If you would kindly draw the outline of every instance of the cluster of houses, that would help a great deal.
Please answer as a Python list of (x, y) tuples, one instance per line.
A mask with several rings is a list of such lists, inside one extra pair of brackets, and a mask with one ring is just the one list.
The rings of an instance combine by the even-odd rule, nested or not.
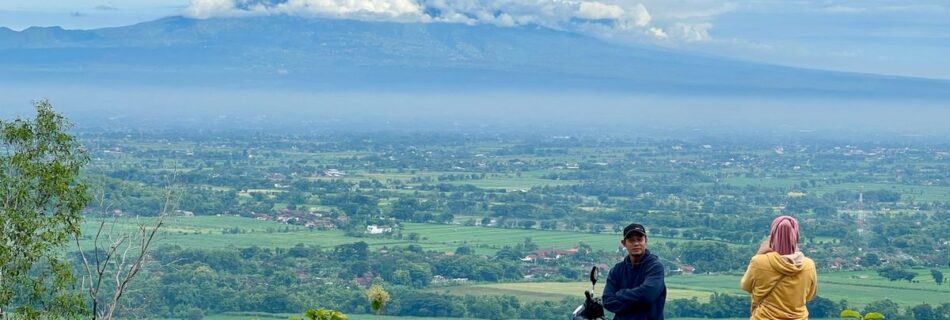
[[(338, 224), (346, 224), (348, 219), (345, 215), (341, 215), (334, 218), (330, 216), (328, 212), (316, 210), (306, 210), (308, 211), (285, 209), (279, 210), (276, 214), (258, 213), (253, 213), (252, 218), (263, 221), (274, 221), (291, 225), (301, 225), (310, 228), (320, 230), (335, 230)], [(365, 234), (378, 235), (392, 233), (394, 229), (390, 226), (380, 225), (368, 225), (365, 230)]]
[[(572, 248), (570, 249), (563, 249), (537, 250), (520, 259), (523, 263), (524, 269), (524, 279), (545, 278), (560, 274), (557, 261), (571, 255), (577, 254), (580, 248)], [(679, 265), (674, 269), (669, 270), (669, 274), (693, 274), (695, 267), (683, 264), (685, 265)], [(595, 264), (601, 272), (608, 272), (612, 266), (605, 264)]]
[(301, 211), (303, 210), (292, 210), (284, 208), (272, 215), (264, 213), (253, 213), (252, 218), (263, 221), (275, 221), (286, 224), (297, 225), (301, 225), (310, 228), (321, 230), (332, 230), (336, 229), (336, 222), (340, 222), (340, 218), (346, 217), (338, 217), (335, 219), (328, 216), (328, 212), (313, 210)]

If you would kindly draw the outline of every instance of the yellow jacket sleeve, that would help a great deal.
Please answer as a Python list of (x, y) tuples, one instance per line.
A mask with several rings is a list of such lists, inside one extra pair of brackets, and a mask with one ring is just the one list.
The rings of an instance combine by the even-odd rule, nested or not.
[(751, 260), (747, 269), (747, 270), (743, 276), (740, 281), (740, 285), (741, 289), (747, 292), (752, 293), (754, 285), (754, 275), (752, 274), (753, 270), (753, 263)]

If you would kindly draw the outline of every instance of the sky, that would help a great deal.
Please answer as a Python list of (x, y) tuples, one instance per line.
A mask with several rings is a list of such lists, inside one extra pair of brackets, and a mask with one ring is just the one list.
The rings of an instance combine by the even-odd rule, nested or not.
[(286, 14), (299, 16), (407, 22), (483, 24), (506, 26), (533, 24), (594, 36), (611, 42), (655, 45), (689, 51), (768, 63), (819, 69), (943, 79), (950, 78), (950, 0), (911, 0), (901, 1), (867, 0), (858, 1), (830, 0), (721, 1), (717, 0), (70, 0), (0, 0), (0, 26), (21, 30), (30, 26), (59, 26), (69, 29), (86, 29), (127, 25), (173, 15), (182, 15), (199, 18)]

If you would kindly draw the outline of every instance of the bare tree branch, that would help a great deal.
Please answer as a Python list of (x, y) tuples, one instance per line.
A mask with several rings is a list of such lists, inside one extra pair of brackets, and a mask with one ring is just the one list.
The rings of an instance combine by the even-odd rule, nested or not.
[[(149, 252), (159, 230), (165, 224), (165, 220), (173, 204), (178, 202), (173, 185), (177, 172), (167, 183), (164, 192), (164, 203), (153, 225), (139, 223), (135, 231), (129, 232), (116, 230), (119, 223), (117, 215), (113, 215), (109, 228), (105, 235), (106, 240), (102, 240), (103, 232), (106, 227), (106, 218), (101, 219), (93, 244), (94, 259), (88, 258), (82, 248), (79, 237), (74, 238), (86, 272), (83, 282), (89, 281), (88, 293), (93, 307), (92, 314), (94, 319), (112, 320), (123, 294), (128, 292), (131, 281), (137, 276), (149, 259)], [(107, 277), (112, 279), (110, 288), (114, 290), (110, 298), (101, 297), (104, 282)], [(103, 192), (98, 198), (100, 206), (104, 210), (103, 215), (108, 212), (112, 204), (105, 205), (105, 196)]]

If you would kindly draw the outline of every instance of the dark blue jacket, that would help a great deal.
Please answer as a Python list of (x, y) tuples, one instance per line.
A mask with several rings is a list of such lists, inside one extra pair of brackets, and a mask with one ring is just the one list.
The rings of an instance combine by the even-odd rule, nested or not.
[(614, 320), (662, 320), (667, 292), (664, 279), (665, 275), (663, 265), (659, 262), (658, 258), (647, 250), (637, 264), (632, 264), (628, 255), (623, 261), (618, 263), (610, 270), (602, 296), (604, 308), (615, 314)]

